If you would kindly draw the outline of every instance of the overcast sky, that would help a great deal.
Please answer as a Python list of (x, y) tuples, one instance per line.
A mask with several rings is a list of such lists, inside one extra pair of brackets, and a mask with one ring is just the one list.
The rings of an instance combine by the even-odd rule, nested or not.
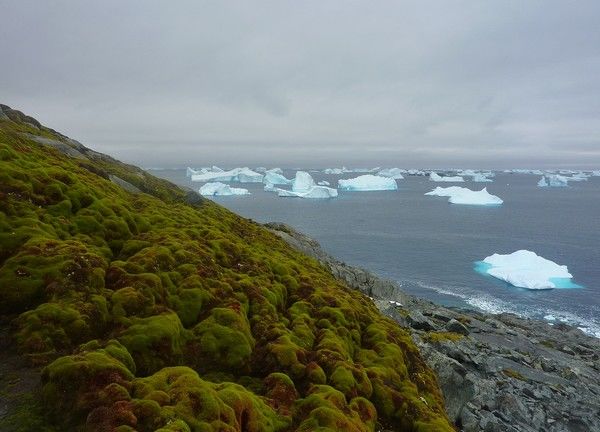
[(144, 166), (226, 165), (337, 166), (379, 165), (407, 167), (600, 167), (600, 1), (361, 1), (48, 1), (0, 0), (0, 102), (21, 110), (93, 148)]

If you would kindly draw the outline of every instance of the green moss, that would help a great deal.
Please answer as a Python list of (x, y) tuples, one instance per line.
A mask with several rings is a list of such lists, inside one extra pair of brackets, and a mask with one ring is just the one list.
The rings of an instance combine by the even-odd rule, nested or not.
[(130, 352), (135, 362), (138, 372), (145, 374), (153, 373), (170, 364), (180, 364), (182, 360), (182, 348), (185, 343), (186, 333), (177, 315), (173, 313), (167, 313), (146, 318), (133, 319), (132, 324), (118, 339)]
[[(186, 192), (110, 157), (87, 153), (89, 160), (76, 160), (30, 140), (24, 132), (69, 142), (55, 132), (12, 121), (0, 121), (0, 297), (0, 319), (14, 322), (13, 338), (27, 358), (45, 364), (42, 395), (35, 400), (49, 412), (47, 422), (63, 430), (172, 431), (287, 430), (374, 430), (377, 421), (396, 430), (451, 430), (434, 374), (421, 357), (408, 333), (380, 314), (370, 300), (340, 284), (318, 262), (295, 251), (267, 230), (208, 201), (191, 206), (183, 202)], [(131, 194), (109, 180), (113, 174), (137, 186), (143, 193)]]
[[(248, 321), (239, 308), (214, 308), (209, 316), (193, 328), (193, 339), (190, 344), (199, 361), (198, 367), (202, 370), (247, 370), (255, 341), (252, 337)], [(207, 362), (208, 359), (213, 359), (213, 364)]]
[(422, 337), (429, 342), (436, 343), (448, 341), (455, 342), (460, 340), (465, 337), (462, 334), (453, 332), (429, 332)]

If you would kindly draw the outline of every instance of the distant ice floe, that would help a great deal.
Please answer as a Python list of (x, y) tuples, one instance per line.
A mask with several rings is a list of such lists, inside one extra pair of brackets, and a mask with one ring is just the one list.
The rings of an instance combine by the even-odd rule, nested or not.
[(457, 173), (458, 176), (465, 177), (471, 177), (473, 182), (493, 182), (494, 173), (490, 171), (479, 171), (468, 169), (466, 170), (459, 170)]
[(383, 169), (378, 172), (377, 174), (378, 176), (387, 177), (397, 180), (400, 179), (404, 179), (403, 173), (407, 172), (406, 171), (399, 168), (386, 168), (388, 169)]
[(276, 185), (287, 185), (292, 183), (292, 180), (288, 179), (282, 174), (280, 169), (275, 168), (271, 170), (266, 170), (264, 175), (263, 182), (267, 184)]
[(243, 195), (248, 195), (250, 194), (248, 190), (244, 188), (235, 188), (231, 187), (227, 184), (219, 182), (212, 182), (204, 184), (199, 190), (199, 193), (204, 196), (220, 196)]
[(569, 272), (567, 266), (557, 264), (551, 261), (539, 256), (534, 252), (526, 250), (519, 250), (507, 255), (495, 254), (487, 257), (483, 260), (476, 263), (476, 270), (504, 281), (514, 286), (523, 288), (532, 289), (569, 288), (580, 287), (571, 281), (573, 277)]
[(327, 181), (324, 180), (322, 181), (317, 182), (318, 185), (325, 186), (330, 186), (330, 183)]
[(274, 188), (270, 190), (277, 192), (278, 196), (283, 197), (292, 197), (316, 199), (320, 199), (333, 198), (338, 196), (338, 192), (336, 189), (327, 187), (326, 186), (316, 185), (313, 178), (308, 172), (302, 171), (297, 171), (294, 179), (292, 182), (292, 191), (278, 188)]
[(413, 176), (427, 176), (428, 174), (427, 172), (417, 169), (408, 169), (406, 172), (406, 174)]
[(432, 171), (429, 175), (429, 180), (435, 182), (464, 182), (464, 181), (463, 177), (457, 176), (441, 176), (437, 174), (438, 173)]
[(466, 188), (454, 186), (444, 188), (442, 187), (437, 187), (432, 191), (425, 193), (425, 195), (436, 196), (449, 197), (448, 202), (454, 204), (491, 206), (503, 204), (503, 200), (496, 196), (489, 193), (485, 187), (479, 191), (474, 191)]
[(213, 170), (208, 172), (191, 174), (191, 180), (197, 182), (210, 182), (208, 181), (224, 182), (259, 183), (263, 181), (264, 175), (253, 171), (247, 167), (237, 168), (227, 171), (215, 171)]
[(537, 175), (541, 175), (545, 174), (540, 170), (536, 169), (508, 169), (503, 171), (504, 173), (513, 174), (524, 174)]
[(538, 182), (538, 187), (564, 187), (568, 186), (568, 178), (564, 176), (557, 174), (545, 174)]
[(349, 169), (344, 166), (341, 168), (327, 168), (322, 171), (324, 174), (335, 175), (340, 175), (346, 173), (371, 173), (379, 171), (382, 167), (368, 168), (357, 168)]
[(186, 173), (186, 177), (190, 177), (194, 175), (199, 175), (208, 173), (212, 172), (216, 173), (217, 172), (221, 172), (225, 171), (218, 167), (213, 165), (212, 167), (204, 167), (199, 169), (195, 169), (188, 167), (187, 166)]
[(398, 188), (396, 181), (392, 178), (373, 175), (371, 174), (367, 174), (355, 178), (342, 180), (338, 180), (338, 185), (340, 189), (350, 191), (369, 191), (392, 190), (397, 190)]

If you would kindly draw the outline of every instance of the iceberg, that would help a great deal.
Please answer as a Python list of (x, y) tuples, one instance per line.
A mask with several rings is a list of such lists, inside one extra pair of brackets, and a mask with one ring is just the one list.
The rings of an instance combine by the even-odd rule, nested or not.
[(507, 255), (495, 254), (487, 257), (482, 261), (476, 263), (476, 270), (480, 272), (497, 278), (517, 287), (531, 289), (571, 288), (579, 286), (571, 282), (572, 276), (569, 272), (567, 266), (557, 264), (551, 261), (539, 256), (534, 252), (526, 250), (519, 250)]
[(427, 173), (424, 171), (416, 169), (410, 169), (406, 171), (407, 174), (413, 176), (427, 176)]
[(424, 194), (426, 195), (435, 196), (449, 197), (448, 202), (453, 204), (468, 205), (481, 205), (485, 206), (498, 205), (502, 204), (503, 200), (496, 196), (489, 193), (485, 187), (479, 191), (474, 191), (467, 188), (453, 186), (448, 188), (438, 187), (431, 191)]
[(242, 195), (248, 195), (249, 193), (247, 189), (241, 188), (233, 188), (228, 185), (224, 183), (218, 182), (205, 183), (199, 190), (199, 193), (204, 196), (219, 196)]
[(288, 179), (281, 174), (282, 173), (277, 172), (274, 170), (267, 170), (265, 173), (263, 180), (264, 183), (269, 183), (273, 185), (284, 185), (291, 184), (292, 180)]
[(543, 175), (543, 171), (536, 169), (508, 169), (503, 171), (504, 173), (513, 174), (524, 174), (539, 175)]
[(223, 172), (223, 170), (222, 169), (218, 167), (213, 165), (212, 167), (204, 167), (199, 169), (199, 170), (188, 167), (187, 167), (186, 171), (186, 175), (187, 177), (191, 177), (195, 175), (198, 175), (210, 173), (214, 173)]
[(297, 171), (294, 179), (292, 182), (292, 190), (288, 190), (276, 188), (271, 184), (269, 183), (265, 186), (265, 190), (277, 192), (278, 196), (283, 197), (293, 197), (317, 199), (333, 198), (338, 196), (338, 192), (337, 189), (331, 188), (321, 185), (316, 185), (313, 178), (308, 172), (302, 171)]
[(556, 174), (547, 174), (541, 178), (538, 182), (538, 187), (564, 187), (568, 186), (568, 178), (564, 176)]
[(323, 170), (324, 175), (325, 174), (336, 175), (344, 174), (342, 173), (346, 172), (346, 168), (344, 167), (340, 168), (327, 168)]
[(208, 182), (212, 181), (217, 182), (230, 182), (253, 183), (261, 183), (263, 180), (263, 175), (252, 170), (246, 167), (242, 168), (237, 168), (227, 171), (211, 171), (203, 173), (191, 175), (191, 180), (197, 182)]
[(366, 174), (355, 178), (343, 180), (338, 180), (338, 185), (340, 189), (350, 191), (367, 191), (390, 190), (397, 190), (397, 183), (393, 178), (378, 176), (370, 174)]
[(311, 189), (316, 186), (313, 178), (308, 172), (304, 171), (297, 171), (294, 179), (292, 182), (292, 191), (297, 192), (305, 192)]
[(459, 176), (441, 176), (439, 175), (435, 172), (431, 172), (429, 176), (430, 181), (439, 182), (464, 182), (463, 178)]
[(331, 188), (324, 186), (314, 186), (309, 189), (304, 191), (290, 191), (282, 189), (277, 189), (278, 197), (294, 197), (316, 199), (320, 199), (333, 198), (338, 196), (338, 193), (336, 189)]
[(472, 176), (472, 181), (475, 182), (493, 182), (493, 180), (485, 175), (481, 173), (478, 173)]
[(320, 181), (316, 184), (323, 186), (330, 186), (330, 183), (328, 181), (322, 180), (324, 181)]
[(403, 172), (404, 171), (398, 168), (388, 168), (390, 169), (386, 169), (380, 170), (377, 174), (378, 176), (387, 177), (395, 179), (404, 179)]

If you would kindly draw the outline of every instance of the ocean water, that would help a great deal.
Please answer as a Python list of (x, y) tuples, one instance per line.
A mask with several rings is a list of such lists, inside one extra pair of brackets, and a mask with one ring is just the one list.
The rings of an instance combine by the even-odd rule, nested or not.
[[(593, 177), (587, 182), (573, 182), (569, 188), (540, 188), (536, 186), (539, 176), (497, 173), (493, 183), (465, 183), (459, 185), (479, 190), (484, 187), (504, 200), (504, 205), (485, 207), (448, 204), (447, 198), (423, 196), (436, 186), (458, 185), (454, 183), (443, 184), (430, 182), (428, 178), (407, 176), (404, 180), (398, 180), (399, 191), (355, 192), (340, 191), (339, 198), (327, 200), (284, 198), (262, 190), (263, 184), (243, 184), (253, 195), (232, 197), (215, 197), (211, 199), (245, 217), (261, 222), (277, 221), (287, 223), (318, 240), (326, 251), (348, 263), (366, 268), (382, 276), (395, 280), (408, 292), (441, 304), (482, 310), (494, 313), (510, 312), (529, 317), (566, 322), (579, 327), (586, 332), (600, 337), (600, 177)], [(566, 265), (574, 276), (571, 284), (562, 284), (565, 288), (534, 290), (517, 288), (477, 271), (477, 262), (494, 253), (511, 253), (520, 249), (528, 249), (559, 264)], [(152, 173), (197, 190), (201, 184), (191, 182), (185, 175), (185, 170), (157, 170)], [(327, 180), (335, 187), (339, 178), (351, 178), (359, 174), (329, 175), (311, 172), (316, 181)], [(287, 178), (293, 177), (294, 171), (285, 171)]]

